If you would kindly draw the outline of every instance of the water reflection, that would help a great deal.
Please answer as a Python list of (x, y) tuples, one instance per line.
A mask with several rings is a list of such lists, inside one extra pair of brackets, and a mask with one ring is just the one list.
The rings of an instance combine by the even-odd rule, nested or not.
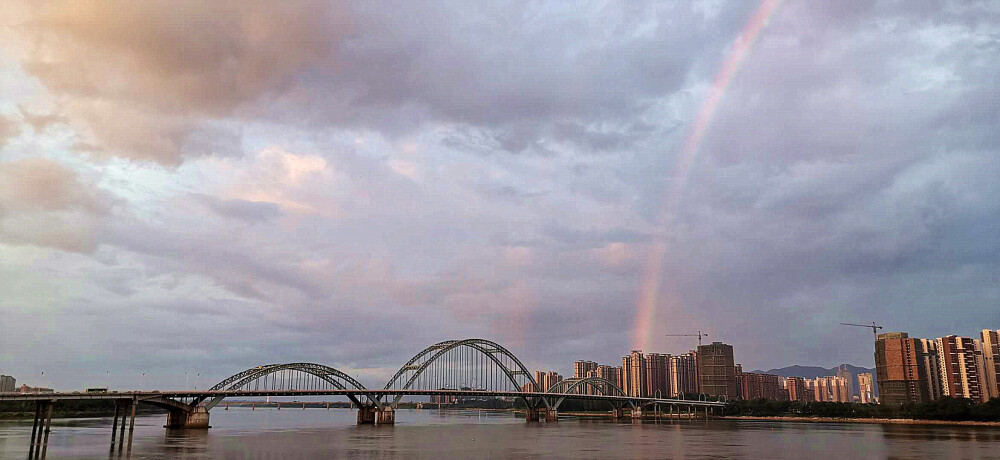
[[(658, 458), (940, 458), (983, 458), (1000, 454), (1000, 433), (995, 429), (970, 427), (731, 421), (676, 421), (615, 422), (605, 418), (563, 418), (557, 423), (526, 423), (523, 418), (500, 412), (398, 411), (396, 426), (357, 426), (355, 412), (347, 410), (233, 410), (213, 412), (211, 430), (164, 430), (162, 416), (137, 417), (133, 454), (142, 458), (174, 458), (203, 459), (225, 457), (307, 458), (320, 457), (435, 458), (477, 458), (572, 457), (578, 459), (621, 457)], [(111, 418), (55, 420), (48, 453), (53, 458), (90, 458), (107, 456)], [(0, 458), (22, 458), (26, 455), (31, 422), (0, 422)]]

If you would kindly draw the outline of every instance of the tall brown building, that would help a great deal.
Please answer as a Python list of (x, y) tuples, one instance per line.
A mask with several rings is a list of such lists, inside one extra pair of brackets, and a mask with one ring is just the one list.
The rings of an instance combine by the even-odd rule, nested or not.
[(581, 360), (574, 363), (574, 378), (584, 378), (588, 377), (588, 372), (592, 371), (596, 371), (598, 367), (598, 363), (591, 361), (585, 361)]
[(984, 365), (984, 379), (988, 397), (991, 399), (1000, 397), (1000, 330), (995, 330), (983, 329), (980, 334)]
[(924, 402), (930, 400), (928, 392), (928, 376), (918, 360), (918, 350), (914, 340), (909, 338), (907, 333), (899, 332), (878, 334), (875, 346), (875, 357), (877, 381), (882, 404), (900, 404), (910, 402)]
[(813, 400), (812, 390), (808, 389), (805, 378), (799, 377), (788, 377), (785, 381), (785, 385), (788, 395), (789, 400), (794, 401), (808, 402)]
[(777, 375), (758, 373), (750, 373), (738, 372), (736, 375), (738, 384), (740, 391), (739, 396), (745, 400), (760, 399), (760, 398), (773, 400), (786, 399), (788, 395), (781, 391), (780, 379)]
[(657, 353), (650, 353), (645, 355), (646, 371), (646, 389), (648, 396), (654, 397), (657, 396), (665, 398), (670, 395), (669, 372), (670, 355)]
[(624, 386), (622, 387), (630, 396), (645, 397), (648, 395), (647, 387), (646, 368), (646, 363), (643, 354), (641, 350), (632, 350), (629, 356), (623, 357)]
[(732, 399), (739, 395), (735, 372), (735, 365), (732, 346), (718, 342), (706, 345), (698, 345), (698, 372), (700, 380), (700, 391), (709, 395), (716, 396), (724, 395)]
[(985, 367), (981, 345), (971, 338), (950, 335), (936, 339), (941, 377), (942, 395), (947, 396), (967, 398), (976, 401), (987, 401), (988, 397), (983, 376)]

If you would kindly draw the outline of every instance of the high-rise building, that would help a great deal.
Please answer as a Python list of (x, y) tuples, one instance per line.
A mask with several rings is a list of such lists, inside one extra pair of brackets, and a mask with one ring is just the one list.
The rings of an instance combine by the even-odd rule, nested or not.
[(630, 355), (623, 357), (623, 365), (625, 385), (623, 388), (630, 396), (645, 397), (648, 395), (646, 384), (646, 364), (641, 350), (632, 350)]
[(645, 356), (646, 378), (646, 387), (647, 395), (653, 397), (658, 396), (664, 398), (670, 396), (669, 373), (670, 354), (650, 353)]
[(932, 339), (912, 339), (914, 348), (916, 353), (919, 374), (925, 383), (924, 384), (927, 400), (938, 400), (942, 395), (942, 390), (939, 358), (936, 341)]
[[(618, 383), (620, 379), (619, 370), (621, 368), (607, 365), (599, 365), (596, 371), (596, 376), (614, 384), (620, 386)], [(604, 388), (603, 394), (614, 394), (610, 388)]]
[(759, 373), (749, 373), (739, 372), (736, 374), (739, 391), (739, 395), (743, 400), (761, 399), (759, 398), (775, 400), (785, 399), (786, 397), (781, 390), (780, 378), (776, 375)]
[(849, 386), (847, 379), (842, 377), (834, 376), (827, 376), (825, 377), (817, 377), (814, 382), (813, 388), (814, 392), (814, 401), (823, 402), (850, 402), (851, 398)]
[(724, 395), (735, 399), (739, 394), (735, 372), (735, 365), (732, 346), (718, 342), (706, 345), (698, 345), (698, 371), (700, 382), (700, 391), (712, 396), (719, 396)]
[(988, 401), (988, 392), (984, 391), (985, 387), (983, 377), (985, 366), (981, 345), (978, 341), (970, 338), (952, 335), (936, 339), (941, 377), (942, 395), (947, 396), (967, 398), (976, 401)]
[(588, 377), (588, 372), (596, 371), (598, 367), (598, 363), (591, 361), (585, 361), (581, 360), (574, 363), (574, 378), (584, 378)]
[(557, 384), (563, 380), (563, 376), (559, 374), (555, 371), (548, 371), (546, 375), (546, 386), (545, 391), (547, 391), (553, 386)]
[(548, 390), (548, 386), (545, 385), (546, 381), (546, 371), (538, 370), (535, 373), (535, 381), (539, 388), (537, 388), (533, 391), (543, 392)]
[(14, 377), (7, 375), (0, 375), (0, 393), (11, 392), (16, 392), (16, 380)]
[(845, 379), (848, 383), (849, 392), (851, 396), (857, 395), (859, 393), (856, 380), (855, 381), (854, 376), (846, 364), (840, 364), (835, 370), (835, 376)]
[(984, 366), (984, 378), (987, 396), (991, 399), (1000, 397), (1000, 330), (995, 330), (983, 329), (980, 334)]
[(678, 397), (682, 394), (698, 394), (698, 388), (697, 365), (696, 352), (692, 351), (687, 353), (670, 357), (669, 377), (670, 389), (670, 395), (673, 397)]
[(918, 358), (918, 349), (914, 339), (909, 338), (906, 332), (893, 332), (878, 335), (875, 344), (875, 358), (877, 383), (880, 395), (881, 402), (885, 404), (900, 404), (910, 402), (924, 402), (930, 400), (927, 371)]
[(785, 379), (785, 387), (788, 392), (788, 396), (789, 400), (794, 401), (808, 402), (813, 400), (812, 390), (807, 386), (806, 379), (799, 377), (789, 377)]
[(859, 399), (861, 403), (866, 404), (875, 403), (874, 383), (872, 373), (859, 373), (857, 377), (859, 390)]

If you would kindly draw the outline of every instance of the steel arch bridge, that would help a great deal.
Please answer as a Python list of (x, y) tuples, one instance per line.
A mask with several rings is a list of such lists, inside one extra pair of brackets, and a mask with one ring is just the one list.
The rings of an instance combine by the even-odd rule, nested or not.
[[(469, 388), (470, 389), (490, 389), (496, 391), (534, 392), (538, 385), (524, 364), (509, 350), (495, 342), (484, 339), (473, 338), (460, 340), (451, 340), (440, 342), (424, 349), (404, 364), (386, 384), (383, 390), (399, 390), (422, 389), (428, 390)], [(546, 398), (521, 397), (528, 407), (537, 407), (540, 402), (548, 407)], [(397, 406), (404, 394), (399, 394), (388, 404), (393, 407)]]
[[(322, 390), (326, 389), (347, 390), (366, 390), (365, 386), (349, 375), (337, 369), (324, 365), (312, 363), (289, 363), (285, 364), (270, 364), (253, 367), (233, 375), (211, 387), (208, 391), (269, 390)], [(226, 396), (218, 396), (203, 405), (207, 409), (211, 409), (222, 401)], [(362, 402), (353, 395), (346, 395), (352, 402), (360, 406)], [(207, 398), (197, 398), (191, 405), (197, 405)], [(367, 399), (374, 402), (374, 398), (368, 395)]]
[[(545, 391), (548, 393), (560, 394), (557, 400), (549, 405), (553, 410), (557, 410), (564, 400), (572, 395), (574, 390), (581, 391), (589, 388), (600, 392), (600, 394), (610, 396), (620, 396), (625, 398), (629, 398), (628, 394), (614, 383), (608, 380), (597, 377), (589, 377), (585, 378), (575, 378), (565, 379), (553, 385)], [(624, 403), (620, 403), (610, 402), (616, 410), (626, 403), (633, 407), (637, 407), (631, 399), (624, 399)]]

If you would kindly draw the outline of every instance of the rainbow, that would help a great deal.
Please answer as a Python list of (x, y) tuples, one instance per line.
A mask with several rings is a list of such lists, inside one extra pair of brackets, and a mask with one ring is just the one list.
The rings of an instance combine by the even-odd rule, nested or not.
[[(697, 155), (701, 143), (730, 83), (741, 67), (763, 29), (780, 6), (781, 0), (762, 0), (730, 49), (708, 92), (694, 121), (692, 128), (684, 142), (682, 151), (675, 168), (677, 180), (670, 181), (660, 216), (661, 223), (674, 211), (680, 200), (681, 191), (686, 187), (688, 177)], [(661, 236), (653, 244), (643, 271), (633, 326), (634, 336), (632, 342), (640, 349), (649, 349), (656, 310), (660, 303), (661, 283), (663, 276), (663, 260), (668, 250), (665, 236)], [(675, 297), (665, 301), (672, 305), (680, 304)]]

